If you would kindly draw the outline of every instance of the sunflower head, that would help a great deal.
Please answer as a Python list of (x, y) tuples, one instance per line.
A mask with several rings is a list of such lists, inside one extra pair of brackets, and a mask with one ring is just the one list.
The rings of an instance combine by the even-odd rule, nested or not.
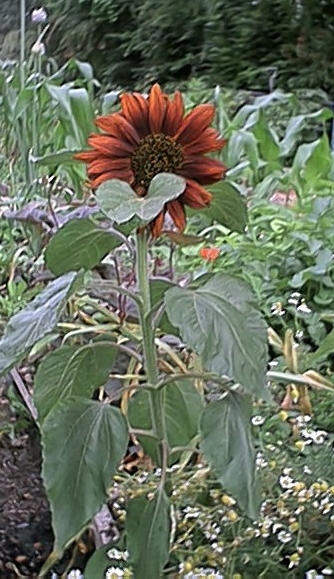
[(178, 231), (183, 231), (186, 225), (185, 205), (195, 209), (204, 208), (210, 203), (212, 196), (203, 186), (212, 184), (224, 178), (226, 168), (221, 162), (205, 155), (208, 153), (222, 149), (226, 143), (214, 128), (210, 128), (214, 115), (214, 106), (209, 104), (199, 105), (185, 116), (182, 96), (177, 90), (172, 99), (163, 93), (159, 85), (155, 83), (147, 99), (139, 93), (125, 94), (121, 96), (121, 111), (96, 118), (96, 125), (104, 132), (91, 135), (88, 140), (91, 150), (78, 153), (74, 158), (87, 163), (91, 187), (95, 189), (103, 182), (113, 179), (117, 179), (127, 182), (139, 196), (145, 196), (152, 180), (158, 173), (173, 173), (184, 178), (186, 185), (182, 194), (176, 199), (167, 202), (163, 209), (150, 224), (152, 236), (157, 238), (163, 230), (165, 214), (168, 213)]

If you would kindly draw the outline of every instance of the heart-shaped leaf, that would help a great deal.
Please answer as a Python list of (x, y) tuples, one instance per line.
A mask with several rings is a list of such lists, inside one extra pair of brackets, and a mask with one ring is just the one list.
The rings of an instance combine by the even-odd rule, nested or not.
[(250, 427), (251, 409), (251, 399), (234, 392), (229, 392), (223, 399), (210, 402), (203, 412), (200, 424), (201, 438), (200, 447), (205, 459), (207, 460), (222, 486), (233, 495), (242, 509), (252, 518), (258, 518), (261, 501), (261, 492), (256, 472), (256, 454), (252, 443)]
[(75, 290), (82, 282), (82, 276), (76, 272), (70, 272), (51, 282), (25, 308), (13, 316), (9, 321), (7, 325), (3, 336), (0, 342), (0, 375), (4, 374), (24, 358), (31, 348), (40, 340), (52, 332), (56, 325), (63, 309), (68, 299)]
[(177, 198), (182, 194), (186, 186), (185, 181), (182, 177), (169, 173), (160, 173), (153, 178), (151, 182), (146, 197), (139, 197), (133, 190), (128, 183), (115, 179), (109, 180), (99, 186), (96, 192), (97, 201), (102, 211), (113, 221), (117, 223), (124, 223), (136, 216), (143, 222), (148, 222), (155, 218), (162, 210), (164, 206), (167, 202)]
[(82, 268), (89, 270), (100, 262), (110, 251), (123, 243), (122, 239), (105, 230), (102, 229), (87, 217), (86, 219), (74, 219), (64, 225), (54, 236), (49, 243), (46, 249), (45, 256), (46, 264), (52, 273), (58, 276), (70, 271), (78, 270)]
[(34, 398), (38, 413), (39, 423), (43, 421), (52, 408), (59, 402), (73, 395), (77, 395), (90, 397), (95, 389), (106, 383), (116, 356), (117, 350), (106, 342), (96, 342), (81, 346), (66, 346), (49, 353), (43, 360), (39, 366), (36, 374), (34, 388)]
[(166, 311), (171, 323), (179, 329), (183, 341), (201, 356), (205, 367), (221, 376), (226, 376), (241, 384), (247, 392), (266, 399), (270, 399), (266, 383), (267, 347), (266, 326), (259, 311), (255, 306), (255, 299), (249, 287), (242, 281), (226, 274), (221, 273), (213, 276), (200, 287), (200, 278), (195, 288), (185, 288), (177, 287), (169, 289), (165, 295)]
[(44, 421), (41, 429), (43, 448), (43, 478), (51, 508), (55, 538), (55, 552), (61, 554), (66, 546), (89, 522), (101, 507), (107, 496), (107, 489), (111, 482), (112, 477), (126, 451), (128, 439), (126, 423), (119, 409), (99, 402), (76, 397), (71, 397), (53, 407)]

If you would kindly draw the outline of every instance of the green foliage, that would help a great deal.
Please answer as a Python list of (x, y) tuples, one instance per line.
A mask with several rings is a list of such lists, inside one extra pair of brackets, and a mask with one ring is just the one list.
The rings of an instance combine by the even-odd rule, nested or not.
[(196, 76), (204, 78), (208, 83), (264, 90), (271, 89), (277, 71), (280, 87), (321, 87), (329, 91), (333, 89), (332, 68), (333, 37), (332, 33), (333, 19), (330, 0), (326, 0), (320, 5), (313, 1), (304, 0), (299, 3), (293, 3), (288, 0), (261, 0), (257, 2), (242, 1), (237, 4), (232, 0), (197, 0), (193, 2), (176, 3), (171, 0), (144, 0), (116, 0), (111, 3), (105, 0), (66, 1), (52, 0), (48, 4), (54, 21), (61, 17), (61, 26), (51, 39), (50, 50), (61, 57), (74, 54), (93, 63), (99, 77), (115, 86), (147, 86), (157, 79), (162, 83), (183, 81)]

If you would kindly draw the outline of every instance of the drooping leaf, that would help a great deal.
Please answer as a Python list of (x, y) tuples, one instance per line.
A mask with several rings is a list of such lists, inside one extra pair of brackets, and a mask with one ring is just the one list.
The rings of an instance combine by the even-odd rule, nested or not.
[(200, 236), (183, 234), (175, 231), (163, 231), (163, 234), (167, 236), (172, 242), (178, 245), (187, 246), (192, 245), (196, 245), (202, 242), (203, 242), (204, 238)]
[(218, 222), (233, 231), (243, 233), (247, 224), (247, 209), (246, 202), (235, 187), (230, 183), (226, 181), (220, 181), (220, 182), (207, 188), (213, 194), (213, 198), (208, 208), (204, 209), (201, 213)]
[(130, 558), (130, 562), (134, 570), (134, 577), (137, 579), (159, 578), (164, 567), (168, 561), (169, 551), (170, 521), (170, 508), (168, 499), (164, 491), (154, 496), (150, 501), (146, 496), (135, 497), (129, 501), (126, 523), (127, 541)]
[(43, 208), (41, 202), (35, 201), (31, 201), (22, 207), (16, 210), (5, 210), (3, 213), (3, 217), (9, 219), (18, 221), (29, 224), (36, 225), (43, 229), (51, 229), (54, 225), (54, 220), (52, 216)]
[(51, 282), (25, 308), (13, 316), (9, 321), (7, 325), (3, 336), (0, 342), (0, 375), (4, 374), (24, 358), (31, 348), (41, 339), (51, 333), (54, 329), (65, 305), (70, 296), (82, 282), (82, 276), (76, 272), (70, 272)]
[(126, 451), (128, 436), (125, 420), (119, 409), (96, 401), (87, 400), (77, 396), (66, 399), (52, 408), (42, 425), (43, 465), (43, 478), (52, 513), (55, 538), (55, 551), (61, 555), (64, 548), (80, 530), (84, 528), (101, 507), (106, 498), (107, 489), (113, 475)]
[(83, 149), (78, 149), (74, 150), (70, 149), (63, 149), (53, 153), (49, 153), (42, 156), (36, 156), (30, 155), (29, 160), (34, 163), (40, 166), (52, 166), (63, 165), (69, 163), (71, 164), (74, 163), (74, 155), (80, 153)]
[(95, 389), (106, 383), (118, 351), (106, 342), (95, 342), (81, 346), (66, 346), (49, 353), (43, 360), (39, 366), (36, 374), (34, 388), (34, 398), (40, 423), (44, 420), (52, 408), (59, 402), (73, 395), (85, 397), (90, 397)]
[(198, 287), (177, 287), (169, 289), (165, 295), (166, 311), (171, 323), (177, 327), (184, 342), (202, 357), (203, 363), (207, 370), (212, 371), (221, 376), (226, 376), (241, 384), (246, 391), (268, 400), (269, 395), (266, 385), (266, 373), (267, 353), (266, 326), (259, 311), (255, 305), (255, 299), (248, 285), (242, 281), (226, 274), (222, 273), (213, 276), (200, 287), (198, 282)]
[[(184, 380), (171, 383), (163, 389), (164, 403), (165, 422), (168, 444), (170, 448), (177, 446), (187, 446), (198, 432), (198, 425), (199, 419), (202, 409), (202, 400), (201, 396), (190, 380)], [(140, 390), (129, 400), (128, 413), (129, 420), (133, 428), (152, 429), (148, 392)], [(152, 438), (141, 436), (138, 437), (145, 451), (156, 463), (160, 464), (161, 460), (157, 443)], [(181, 453), (173, 453), (169, 460), (169, 464), (176, 463)]]
[(117, 223), (123, 223), (128, 221), (136, 215), (143, 222), (149, 222), (160, 213), (166, 203), (180, 196), (185, 188), (185, 182), (183, 178), (173, 174), (167, 173), (161, 173), (152, 178), (146, 197), (139, 197), (130, 186), (130, 185), (117, 179), (113, 179), (105, 182), (97, 189), (96, 194), (97, 201), (101, 209), (109, 218)]
[(90, 219), (74, 219), (63, 225), (50, 241), (46, 249), (45, 256), (46, 263), (51, 272), (58, 276), (69, 271), (78, 270), (82, 268), (88, 270), (96, 265), (111, 251), (123, 243), (122, 239), (101, 228)]
[(256, 455), (252, 442), (250, 429), (251, 407), (251, 399), (234, 392), (230, 392), (222, 399), (209, 403), (203, 412), (200, 424), (201, 438), (200, 449), (222, 486), (235, 498), (242, 509), (252, 518), (258, 518), (261, 501), (261, 493), (256, 471)]

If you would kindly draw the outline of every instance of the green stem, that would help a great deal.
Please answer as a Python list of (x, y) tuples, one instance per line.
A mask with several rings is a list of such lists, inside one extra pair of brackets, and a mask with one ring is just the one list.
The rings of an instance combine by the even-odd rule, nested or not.
[[(152, 388), (149, 390), (151, 417), (153, 430), (160, 443), (161, 451), (163, 451), (166, 438), (165, 430), (164, 411), (164, 390), (158, 388), (159, 378), (157, 353), (156, 353), (154, 329), (152, 314), (148, 265), (148, 233), (146, 229), (136, 232), (136, 274), (139, 293), (141, 300), (138, 304), (139, 315), (142, 332), (143, 342), (143, 347), (144, 367), (148, 384)], [(165, 453), (162, 452), (162, 458)]]
[(25, 83), (25, 45), (26, 37), (25, 20), (26, 4), (25, 0), (20, 0), (20, 90), (22, 91), (24, 87)]

